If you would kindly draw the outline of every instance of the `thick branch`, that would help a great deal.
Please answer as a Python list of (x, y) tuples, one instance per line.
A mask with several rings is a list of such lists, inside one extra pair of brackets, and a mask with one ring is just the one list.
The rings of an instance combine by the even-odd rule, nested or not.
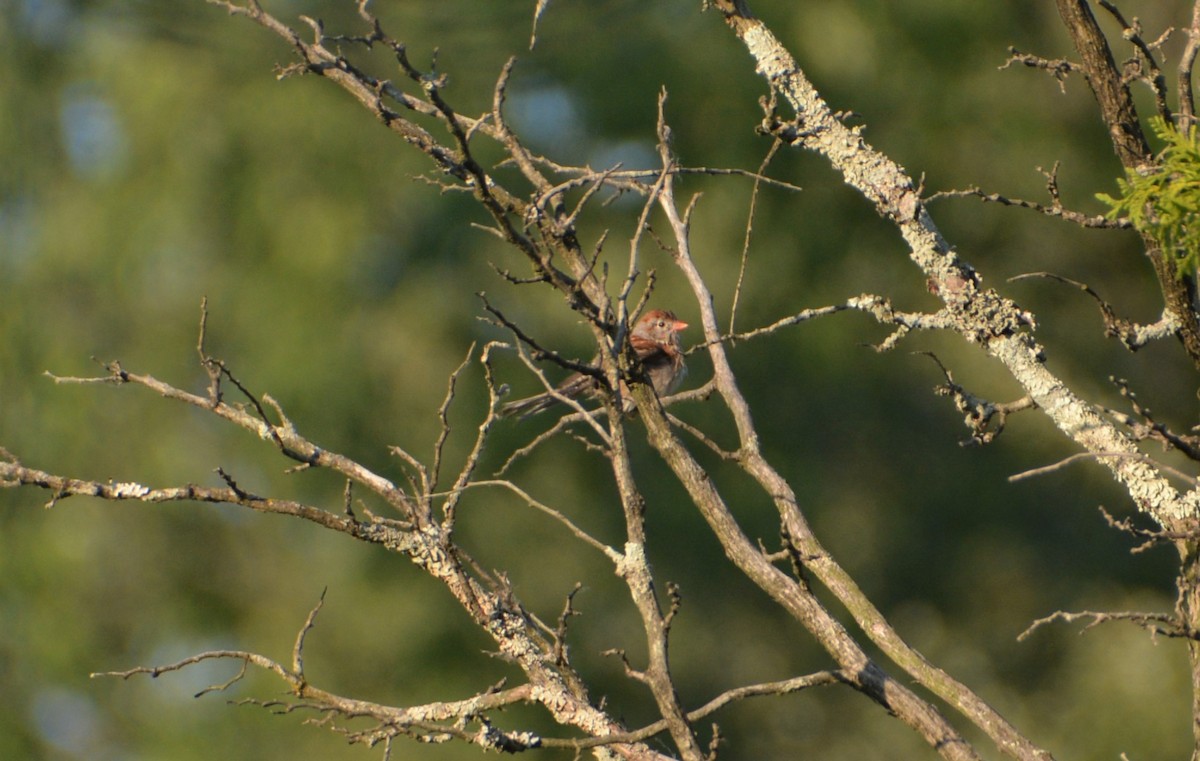
[[(1086, 77), (1100, 107), (1102, 118), (1121, 164), (1128, 170), (1139, 171), (1152, 164), (1152, 152), (1142, 131), (1132, 96), (1113, 58), (1110, 48), (1086, 0), (1056, 0), (1060, 15), (1081, 57)], [(1196, 312), (1196, 285), (1194, 275), (1179, 273), (1175, 260), (1163, 252), (1151, 234), (1141, 233), (1142, 244), (1155, 270), (1166, 308), (1172, 313), (1179, 327), (1179, 337), (1195, 366), (1200, 370), (1200, 324)]]
[(1105, 38), (1086, 0), (1056, 0), (1060, 15), (1082, 59), (1083, 70), (1100, 107), (1102, 119), (1108, 128), (1116, 152), (1123, 166), (1134, 168), (1151, 162), (1152, 153), (1140, 125), (1131, 93), (1123, 78)]
[[(276, 500), (247, 494), (226, 477), (228, 489), (212, 489), (194, 486), (156, 489), (133, 483), (106, 483), (64, 478), (24, 467), (9, 454), (0, 450), (0, 485), (35, 485), (52, 491), (52, 502), (64, 496), (84, 495), (117, 500), (131, 499), (151, 502), (197, 500), (243, 505), (261, 511), (295, 515), (402, 554), (435, 579), (443, 583), (476, 624), (493, 638), (501, 652), (525, 671), (531, 687), (531, 698), (545, 707), (559, 724), (576, 727), (594, 737), (624, 732), (621, 724), (590, 704), (580, 679), (568, 666), (552, 659), (553, 646), (537, 633), (530, 617), (504, 582), (489, 578), (486, 585), (470, 574), (472, 562), (453, 542), (446, 528), (426, 519), (426, 511), (414, 509), (413, 502), (393, 484), (348, 458), (317, 446), (302, 436), (275, 405), (275, 412), (285, 421), (279, 426), (225, 402), (192, 394), (151, 377), (127, 372), (114, 362), (107, 377), (87, 379), (59, 379), (59, 382), (92, 382), (140, 385), (166, 397), (206, 410), (253, 432), (289, 457), (312, 467), (327, 467), (370, 489), (418, 521), (410, 531), (398, 526), (396, 521), (373, 518), (367, 521), (284, 500)], [(626, 759), (657, 759), (658, 754), (641, 745), (616, 745), (613, 750)]]
[[(777, 568), (743, 532), (711, 480), (670, 429), (664, 416), (653, 409), (643, 412), (651, 440), (683, 484), (720, 541), (728, 557), (761, 588), (800, 621), (832, 655), (856, 687), (893, 711), (902, 720), (914, 728), (946, 758), (971, 759), (978, 755), (936, 709), (890, 677), (866, 655), (853, 638), (806, 587)], [(971, 709), (977, 722), (998, 733), (997, 742), (1003, 745), (1020, 743), (1032, 750), (1025, 757), (1037, 757), (1027, 740), (966, 689), (929, 664), (900, 639), (847, 575), (819, 544), (800, 514), (793, 489), (763, 458), (748, 405), (738, 387), (719, 335), (713, 300), (690, 257), (686, 226), (675, 211), (671, 186), (664, 189), (662, 205), (675, 230), (677, 261), (692, 287), (700, 306), (718, 391), (733, 414), (740, 434), (739, 462), (775, 501), (790, 536), (801, 542), (798, 546), (807, 564), (859, 619), (860, 626), (898, 662), (928, 685), (945, 697), (944, 684), (958, 687), (953, 703), (962, 710)]]
[[(1039, 408), (1044, 411), (1068, 438), (1092, 452), (1137, 451), (1133, 441), (1046, 368), (1043, 350), (1026, 330), (1030, 318), (1015, 304), (992, 291), (981, 290), (977, 273), (953, 251), (920, 201), (914, 183), (899, 165), (867, 144), (857, 133), (841, 124), (804, 75), (790, 54), (761, 22), (750, 15), (742, 1), (720, 0), (717, 5), (726, 15), (729, 24), (756, 60), (759, 71), (796, 111), (796, 122), (772, 125), (772, 132), (787, 136), (789, 142), (821, 153), (841, 172), (845, 181), (864, 195), (880, 213), (894, 222), (908, 246), (911, 258), (925, 274), (954, 318), (956, 330), (968, 341), (979, 343), (1003, 364)], [(1181, 496), (1151, 464), (1124, 458), (1111, 458), (1103, 463), (1128, 491), (1134, 503), (1165, 525), (1200, 512), (1200, 497), (1191, 492)]]

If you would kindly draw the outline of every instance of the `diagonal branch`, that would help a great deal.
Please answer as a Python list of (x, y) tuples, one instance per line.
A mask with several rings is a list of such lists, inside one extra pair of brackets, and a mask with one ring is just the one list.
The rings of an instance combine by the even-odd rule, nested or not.
[[(257, 496), (230, 485), (222, 490), (196, 486), (157, 489), (134, 483), (108, 483), (66, 478), (25, 467), (9, 453), (0, 451), (0, 486), (32, 485), (52, 491), (51, 504), (66, 496), (84, 495), (113, 500), (137, 500), (151, 503), (188, 500), (236, 504), (260, 511), (298, 516), (401, 554), (445, 586), (474, 622), (497, 643), (499, 651), (522, 669), (533, 687), (532, 698), (546, 708), (558, 723), (578, 728), (593, 737), (625, 731), (618, 721), (590, 704), (582, 682), (569, 666), (552, 659), (553, 645), (535, 630), (532, 616), (523, 608), (504, 579), (481, 579), (468, 571), (476, 566), (452, 540), (448, 529), (426, 518), (396, 486), (350, 459), (324, 449), (304, 438), (290, 423), (277, 427), (242, 409), (183, 391), (147, 375), (132, 374), (115, 363), (109, 365), (110, 375), (97, 378), (63, 378), (59, 382), (91, 382), (142, 386), (166, 397), (203, 409), (257, 434), (263, 440), (273, 442), (287, 456), (310, 465), (330, 469), (378, 494), (417, 521), (416, 527), (408, 531), (392, 521), (374, 518), (363, 522), (341, 512), (328, 511), (295, 502)], [(659, 755), (642, 745), (615, 745), (622, 758), (653, 759)], [(258, 665), (277, 670), (265, 661)], [(244, 657), (238, 653), (219, 657)]]
[[(945, 304), (956, 331), (968, 342), (980, 344), (990, 355), (1000, 361), (1042, 411), (1049, 416), (1062, 433), (1088, 452), (1137, 452), (1135, 442), (1047, 368), (1044, 350), (1028, 332), (1030, 317), (1014, 303), (991, 290), (983, 290), (974, 269), (960, 258), (943, 236), (921, 202), (917, 188), (901, 166), (866, 143), (856, 132), (840, 123), (787, 50), (761, 21), (751, 16), (742, 0), (718, 0), (716, 4), (757, 62), (759, 71), (792, 107), (797, 115), (795, 122), (769, 124), (771, 133), (786, 136), (789, 143), (819, 152), (884, 216), (892, 221), (909, 247), (909, 254)], [(1200, 512), (1200, 496), (1192, 492), (1182, 496), (1151, 463), (1129, 458), (1108, 458), (1103, 463), (1128, 492), (1133, 502), (1165, 526)], [(1195, 357), (1200, 358), (1200, 339)]]

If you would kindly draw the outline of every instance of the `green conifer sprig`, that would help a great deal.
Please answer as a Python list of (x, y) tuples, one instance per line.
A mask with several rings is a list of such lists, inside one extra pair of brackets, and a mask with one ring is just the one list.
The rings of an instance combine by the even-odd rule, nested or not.
[(1101, 193), (1096, 197), (1111, 207), (1106, 216), (1112, 220), (1126, 215), (1136, 229), (1152, 236), (1164, 252), (1176, 258), (1178, 275), (1194, 273), (1200, 260), (1200, 151), (1194, 127), (1182, 133), (1164, 119), (1157, 117), (1150, 122), (1155, 135), (1166, 144), (1158, 156), (1158, 165), (1148, 171), (1126, 170), (1126, 178), (1116, 180), (1121, 194), (1117, 198)]

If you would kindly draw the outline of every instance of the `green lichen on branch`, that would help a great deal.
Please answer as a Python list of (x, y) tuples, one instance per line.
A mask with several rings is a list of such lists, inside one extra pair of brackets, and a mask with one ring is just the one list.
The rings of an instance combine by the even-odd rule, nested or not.
[(1194, 273), (1200, 260), (1200, 145), (1194, 128), (1181, 132), (1164, 119), (1157, 118), (1152, 121), (1152, 130), (1166, 145), (1157, 158), (1157, 166), (1126, 170), (1126, 178), (1117, 180), (1121, 195), (1115, 198), (1106, 194), (1097, 194), (1098, 199), (1111, 207), (1106, 216), (1112, 220), (1126, 215), (1136, 229), (1151, 236), (1165, 253), (1174, 257), (1179, 275)]

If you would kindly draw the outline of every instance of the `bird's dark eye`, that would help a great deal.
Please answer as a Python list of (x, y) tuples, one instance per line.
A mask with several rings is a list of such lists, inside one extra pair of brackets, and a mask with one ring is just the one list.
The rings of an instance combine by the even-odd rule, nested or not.
[(658, 327), (665, 327), (666, 323), (662, 320), (659, 320), (657, 324)]

